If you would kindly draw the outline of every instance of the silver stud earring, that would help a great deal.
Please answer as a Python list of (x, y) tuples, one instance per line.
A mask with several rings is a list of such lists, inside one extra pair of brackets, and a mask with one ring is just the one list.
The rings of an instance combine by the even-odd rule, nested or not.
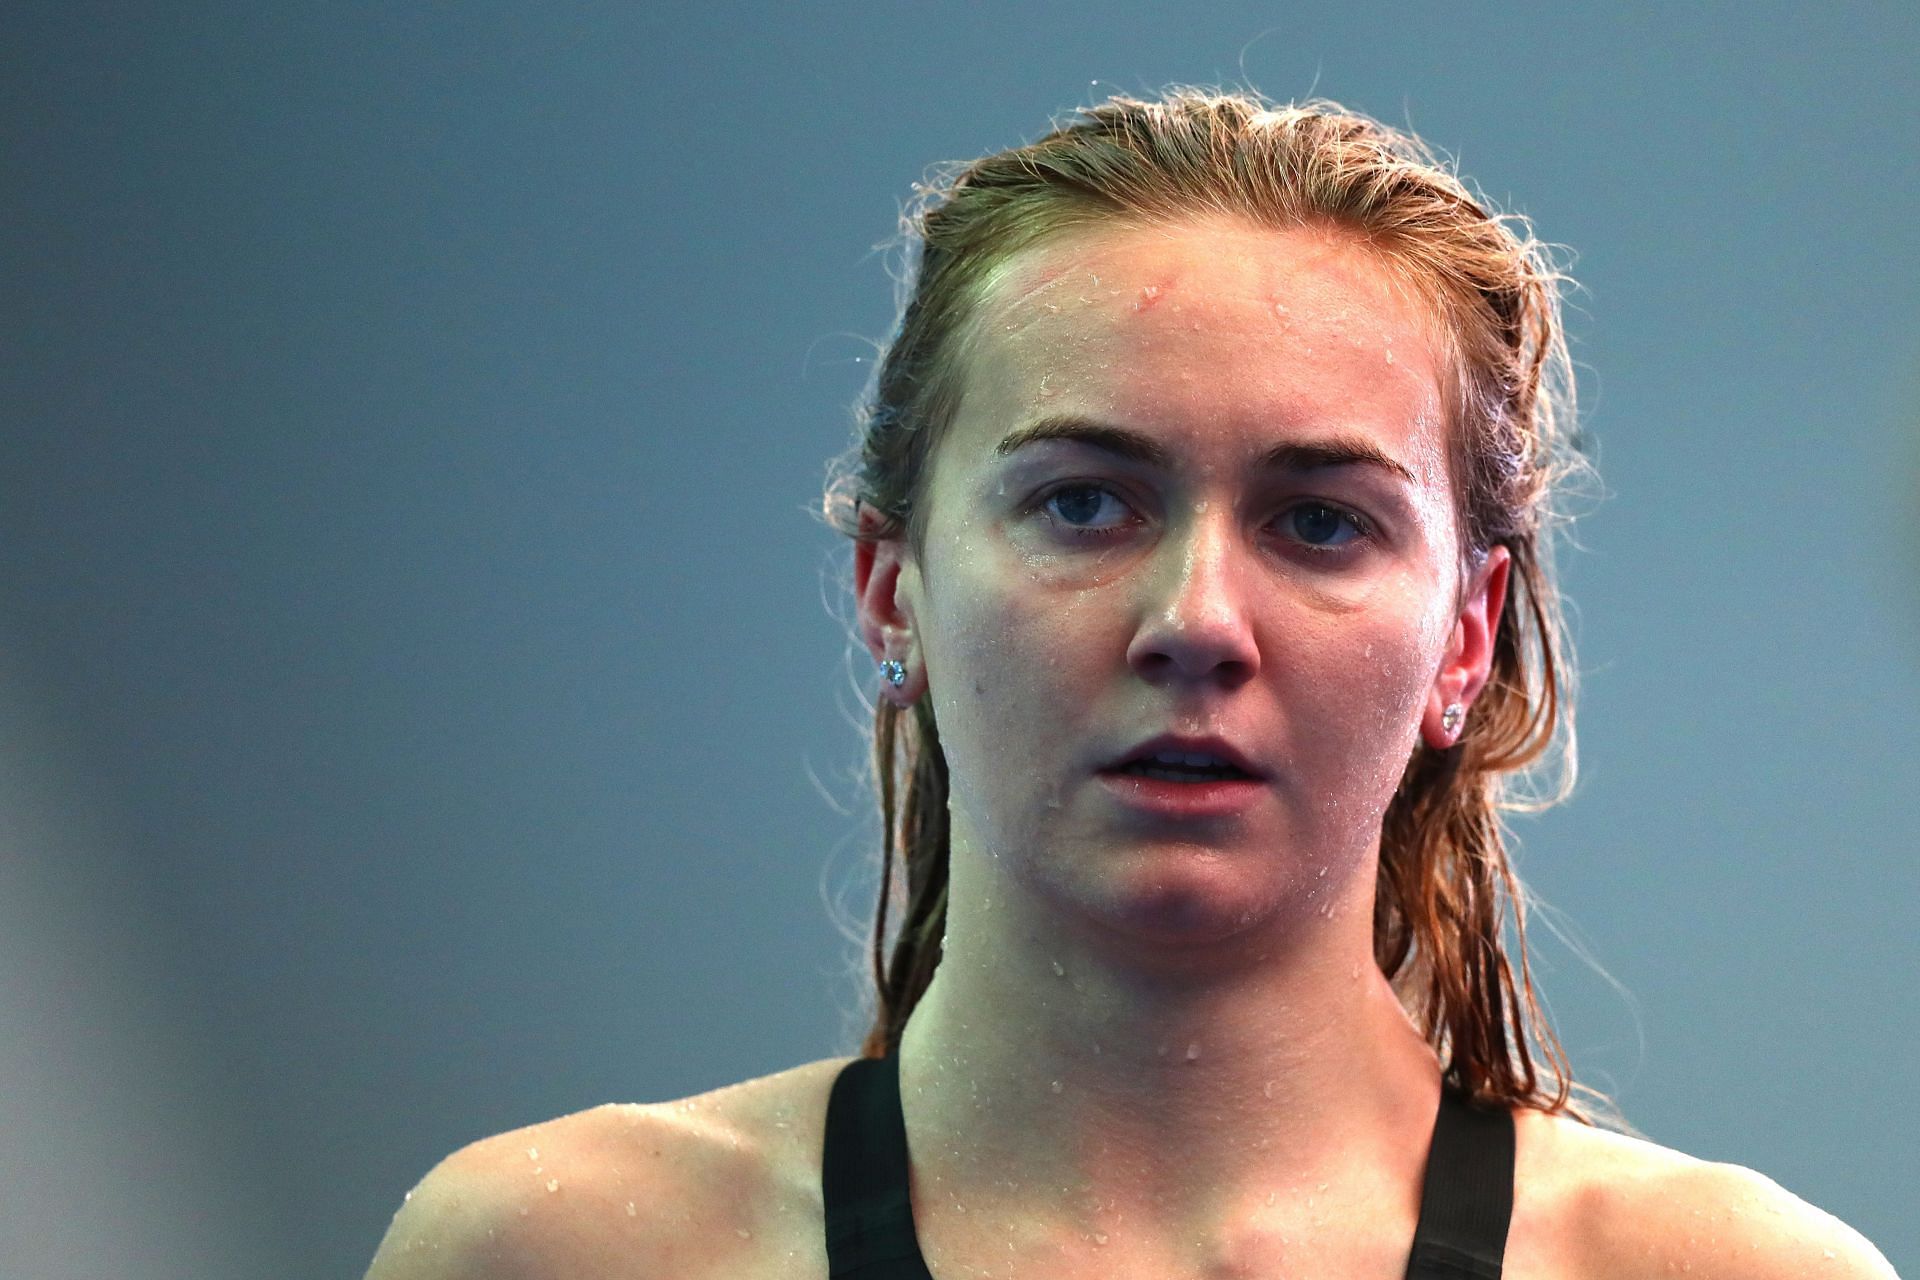
[(882, 676), (890, 686), (897, 688), (903, 686), (906, 680), (906, 670), (904, 665), (900, 660), (889, 659), (879, 662), (879, 668)]
[(1451, 703), (1443, 711), (1442, 720), (1443, 730), (1451, 736), (1458, 728), (1466, 712), (1460, 703)]

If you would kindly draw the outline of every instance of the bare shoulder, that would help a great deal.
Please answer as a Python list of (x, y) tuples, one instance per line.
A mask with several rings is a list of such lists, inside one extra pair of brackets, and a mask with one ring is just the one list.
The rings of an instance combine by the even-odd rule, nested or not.
[[(1520, 1178), (1526, 1181), (1531, 1164), (1541, 1238), (1553, 1238), (1554, 1265), (1547, 1271), (1584, 1280), (1635, 1280), (1684, 1272), (1697, 1280), (1772, 1280), (1816, 1276), (1831, 1280), (1897, 1280), (1894, 1270), (1876, 1248), (1852, 1227), (1792, 1194), (1765, 1175), (1739, 1165), (1701, 1160), (1653, 1142), (1535, 1113), (1520, 1113)], [(1514, 1228), (1523, 1226), (1517, 1202)]]
[(824, 1109), (816, 1104), (844, 1059), (828, 1059), (673, 1102), (606, 1105), (474, 1142), (447, 1157), (406, 1197), (372, 1263), (367, 1280), (531, 1280), (588, 1275), (615, 1280), (769, 1274), (768, 1251), (776, 1248), (791, 1265), (810, 1239), (794, 1231), (819, 1191), (797, 1172), (824, 1134)]

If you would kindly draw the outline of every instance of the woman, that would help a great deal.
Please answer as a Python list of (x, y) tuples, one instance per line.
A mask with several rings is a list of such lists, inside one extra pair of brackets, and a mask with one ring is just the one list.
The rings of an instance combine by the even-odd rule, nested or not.
[(1278, 110), (1244, 97), (1179, 90), (1156, 102), (1113, 98), (1028, 146), (979, 160), (927, 195), (912, 224), (923, 249), (895, 339), (878, 373), (857, 458), (829, 491), (828, 512), (852, 538), (860, 633), (880, 672), (876, 754), (887, 846), (903, 863), (905, 917), (883, 965), (892, 853), (874, 939), (879, 1011), (861, 1051), (673, 1104), (602, 1108), (475, 1144), (447, 1159), (408, 1200), (374, 1263), (373, 1276), (1358, 1277), (1892, 1276), (1870, 1243), (1760, 1176), (1594, 1127), (1536, 1005), (1519, 932), (1519, 978), (1502, 947), (1502, 902), (1521, 905), (1496, 818), (1511, 776), (1572, 735), (1547, 535), (1574, 405), (1554, 271), (1540, 244), (1486, 211), (1417, 141), (1325, 101)]

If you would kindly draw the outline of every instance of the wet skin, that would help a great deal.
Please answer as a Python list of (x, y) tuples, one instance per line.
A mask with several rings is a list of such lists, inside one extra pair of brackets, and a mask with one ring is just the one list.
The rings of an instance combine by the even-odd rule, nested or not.
[[(1371, 962), (1371, 905), (1381, 817), (1420, 735), (1441, 746), (1443, 707), (1471, 701), (1484, 682), (1505, 582), (1504, 550), (1463, 578), (1447, 464), (1439, 365), (1426, 308), (1362, 246), (1334, 232), (1260, 229), (1226, 221), (1151, 228), (1102, 228), (1048, 240), (1013, 259), (989, 284), (967, 344), (960, 411), (933, 458), (924, 557), (898, 541), (863, 545), (855, 558), (863, 629), (874, 656), (903, 659), (911, 675), (895, 699), (931, 698), (951, 774), (952, 855), (946, 955), (901, 1047), (910, 1139), (918, 1128), (930, 1178), (979, 1197), (1020, 1186), (1020, 1213), (1093, 1229), (1097, 1204), (1138, 1206), (1133, 1239), (1203, 1231), (1231, 1255), (1241, 1205), (1277, 1171), (1367, 1164), (1418, 1179), (1396, 1142), (1430, 1127), (1439, 1069)], [(1182, 816), (1134, 803), (1105, 769), (1146, 739), (1169, 732), (1228, 740), (1262, 777), (1219, 812)], [(1166, 1261), (1198, 1265), (1169, 1240)]]
[[(1425, 714), (1477, 690), (1477, 674), (1439, 670), (1456, 626), (1457, 553), (1435, 362), (1421, 305), (1401, 295), (1365, 252), (1340, 237), (1216, 226), (1205, 231), (1108, 230), (1024, 254), (992, 287), (973, 334), (960, 413), (934, 459), (926, 565), (900, 564), (895, 645), (932, 698), (952, 776), (956, 850), (1014, 852), (1068, 912), (1174, 948), (1228, 938), (1284, 888), (1297, 907), (1320, 905), (1306, 880), (1341, 874), (1367, 855)], [(1138, 742), (1164, 731), (1225, 736), (1272, 776), (1260, 802), (1215, 822), (1154, 822), (1116, 802), (1096, 771)], [(1065, 417), (1122, 430), (1162, 451), (1159, 462), (1122, 457), (1094, 440), (1020, 439), (1038, 421)], [(1275, 447), (1341, 441), (1368, 447), (1400, 467), (1259, 465)], [(1229, 868), (1255, 853), (1266, 868), (1251, 881)]]

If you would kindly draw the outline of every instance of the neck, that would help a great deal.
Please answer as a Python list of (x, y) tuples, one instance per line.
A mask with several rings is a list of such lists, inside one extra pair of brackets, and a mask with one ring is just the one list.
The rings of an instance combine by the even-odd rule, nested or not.
[(1167, 1258), (1191, 1254), (1174, 1242), (1242, 1238), (1253, 1220), (1308, 1216), (1324, 1183), (1367, 1198), (1389, 1179), (1414, 1207), (1440, 1087), (1440, 1065), (1371, 958), (1373, 860), (1356, 858), (1344, 879), (1318, 884), (1297, 912), (1279, 912), (1226, 940), (1171, 953), (1140, 947), (1010, 881), (997, 858), (972, 856), (956, 843), (950, 870), (948, 935), (939, 969), (904, 1030), (900, 1056), (902, 1101), (916, 1173), (937, 1213), (950, 1204), (988, 1221), (1038, 1223), (1041, 1234), (1128, 1242)]

